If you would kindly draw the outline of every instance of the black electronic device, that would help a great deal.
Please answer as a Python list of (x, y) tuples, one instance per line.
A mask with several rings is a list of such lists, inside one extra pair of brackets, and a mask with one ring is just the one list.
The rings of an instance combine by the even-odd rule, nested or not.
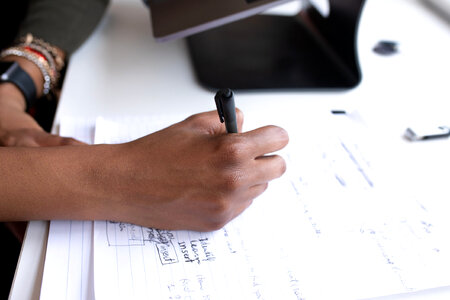
[[(302, 1), (303, 7), (296, 16), (263, 15), (254, 15), (262, 10), (288, 1), (200, 0), (149, 0), (155, 38), (161, 40), (187, 36), (187, 43), (198, 80), (205, 88), (214, 89), (228, 87), (235, 90), (288, 89), (316, 90), (331, 89), (348, 89), (357, 86), (361, 79), (361, 75), (356, 46), (356, 38), (359, 20), (365, 0), (329, 0), (329, 14), (325, 17), (307, 0)], [(180, 13), (188, 20), (202, 17), (202, 11), (194, 11), (194, 2), (196, 7), (215, 12), (224, 12), (223, 8), (211, 4), (218, 2), (239, 4), (241, 12), (235, 11), (227, 17), (214, 17), (200, 26), (181, 29), (178, 17)], [(177, 23), (178, 29), (169, 31), (163, 37), (161, 26), (170, 22)], [(166, 6), (164, 10), (160, 10), (163, 2)], [(186, 4), (180, 12), (182, 2)]]

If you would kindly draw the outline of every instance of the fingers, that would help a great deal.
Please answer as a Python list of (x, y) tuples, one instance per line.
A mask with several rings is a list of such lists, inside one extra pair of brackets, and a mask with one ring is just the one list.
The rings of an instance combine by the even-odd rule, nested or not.
[(1, 141), (0, 143), (2, 146), (13, 147), (39, 147), (40, 145), (38, 141), (38, 138), (41, 133), (39, 130), (31, 129), (23, 129), (9, 132), (1, 137)]
[(270, 125), (268, 126), (262, 127), (242, 134), (242, 137), (245, 138), (250, 157), (256, 158), (257, 157), (280, 150), (286, 146), (289, 142), (289, 138), (287, 132), (283, 129), (276, 126)]
[(286, 172), (286, 162), (280, 155), (271, 155), (269, 156), (262, 156), (250, 161), (244, 162), (244, 164), (223, 169), (220, 175), (215, 178), (219, 180), (216, 188), (221, 191), (230, 193), (243, 191), (252, 186), (269, 183), (268, 182), (280, 177)]
[[(220, 122), (220, 119), (217, 111), (216, 110), (193, 115), (186, 119), (185, 121), (190, 123), (194, 127), (204, 130), (208, 133), (212, 135), (225, 134), (226, 132), (225, 124)], [(243, 112), (236, 107), (236, 115), (238, 127), (238, 131), (242, 133), (243, 121), (244, 119)]]
[(242, 132), (244, 117), (243, 113), (240, 109), (236, 108), (236, 115), (238, 127), (238, 132)]
[(61, 146), (76, 145), (82, 145), (86, 144), (82, 142), (72, 138), (57, 136), (59, 135), (54, 135), (45, 133), (44, 135), (40, 136), (36, 139), (38, 146), (45, 147)]
[(264, 192), (267, 189), (268, 183), (254, 185), (241, 192), (227, 198), (217, 202), (216, 208), (213, 208), (209, 215), (209, 217), (206, 222), (200, 228), (201, 231), (210, 231), (219, 229), (226, 225), (230, 221), (238, 216), (252, 204), (253, 200)]
[(61, 137), (60, 145), (62, 146), (69, 145), (75, 146), (78, 145), (86, 145), (86, 143), (80, 141), (73, 138), (65, 137)]
[[(286, 146), (289, 140), (287, 132), (283, 129), (277, 126), (269, 125), (241, 134), (241, 136), (244, 141), (240, 146), (246, 148), (250, 156), (254, 158), (277, 151)], [(194, 115), (184, 121), (191, 123), (191, 126), (205, 130), (208, 133), (214, 135), (221, 135), (226, 133), (225, 125), (221, 123), (217, 111), (211, 111)], [(238, 109), (236, 109), (238, 127), (238, 131), (242, 132), (244, 117), (242, 111)], [(233, 139), (228, 142), (233, 143)], [(234, 134), (230, 136), (236, 137)]]
[(254, 199), (261, 195), (268, 187), (268, 182), (264, 182), (266, 183), (259, 184), (249, 187), (247, 191), (245, 196), (245, 200), (241, 201), (242, 203), (238, 207), (242, 208), (243, 211), (246, 208), (252, 203)]
[(16, 146), (25, 147), (50, 147), (55, 146), (78, 145), (84, 145), (84, 143), (80, 141), (70, 138), (50, 134), (40, 129), (21, 129), (9, 133), (1, 137), (0, 144), (12, 147)]
[(254, 160), (255, 166), (253, 174), (254, 178), (251, 178), (251, 182), (253, 182), (256, 184), (262, 184), (268, 182), (272, 180), (281, 177), (285, 173), (286, 169), (286, 162), (281, 156), (277, 155), (270, 155), (268, 156), (260, 156)]

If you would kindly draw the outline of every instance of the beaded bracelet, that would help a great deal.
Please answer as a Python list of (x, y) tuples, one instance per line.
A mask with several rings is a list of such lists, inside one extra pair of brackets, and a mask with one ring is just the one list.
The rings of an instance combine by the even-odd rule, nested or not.
[(41, 39), (35, 37), (30, 33), (18, 40), (21, 43), (25, 46), (29, 46), (37, 50), (38, 49), (35, 47), (40, 47), (41, 50), (38, 50), (40, 52), (44, 54), (42, 50), (43, 49), (47, 52), (53, 57), (55, 64), (56, 70), (57, 72), (61, 71), (65, 64), (64, 60), (59, 54), (56, 48), (50, 44)]
[(0, 53), (0, 58), (3, 58), (7, 56), (15, 56), (22, 57), (32, 62), (38, 67), (42, 74), (44, 80), (43, 91), (43, 95), (48, 95), (52, 87), (52, 80), (54, 83), (56, 79), (51, 76), (51, 72), (49, 64), (44, 58), (37, 54), (22, 47), (11, 47), (6, 49)]
[(51, 92), (53, 88), (57, 87), (60, 77), (60, 72), (65, 65), (64, 60), (59, 53), (56, 47), (55, 47), (41, 39), (35, 37), (29, 33), (15, 42), (13, 47), (8, 48), (0, 53), (0, 58), (11, 55), (25, 58), (35, 64), (41, 72), (44, 79), (43, 94), (47, 95)]
[(24, 48), (29, 51), (35, 53), (40, 56), (48, 62), (51, 76), (54, 80), (52, 80), (54, 86), (59, 79), (60, 75), (57, 69), (57, 66), (55, 61), (53, 57), (47, 49), (35, 44), (27, 44), (23, 43), (16, 46), (16, 47), (20, 48)]

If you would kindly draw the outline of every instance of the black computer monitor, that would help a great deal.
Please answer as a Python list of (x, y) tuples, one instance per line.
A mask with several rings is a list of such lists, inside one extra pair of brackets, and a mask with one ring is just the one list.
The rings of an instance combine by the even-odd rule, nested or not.
[(256, 15), (262, 11), (292, 0), (149, 0), (154, 36), (159, 41), (188, 36), (187, 41), (194, 68), (200, 85), (212, 90), (225, 87), (237, 90), (310, 89), (348, 89), (358, 85), (361, 78), (356, 46), (357, 27), (365, 0), (329, 0), (329, 13), (326, 17), (320, 13), (309, 0), (302, 0), (303, 8), (296, 16)]

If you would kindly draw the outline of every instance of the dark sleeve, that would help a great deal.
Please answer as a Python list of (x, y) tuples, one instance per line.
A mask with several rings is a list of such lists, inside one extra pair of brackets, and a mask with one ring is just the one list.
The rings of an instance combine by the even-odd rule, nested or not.
[(108, 5), (109, 0), (31, 0), (29, 3), (28, 11), (24, 21), (21, 26), (18, 37), (24, 36), (28, 33), (60, 48), (69, 56), (83, 43), (94, 30), (101, 19)]

